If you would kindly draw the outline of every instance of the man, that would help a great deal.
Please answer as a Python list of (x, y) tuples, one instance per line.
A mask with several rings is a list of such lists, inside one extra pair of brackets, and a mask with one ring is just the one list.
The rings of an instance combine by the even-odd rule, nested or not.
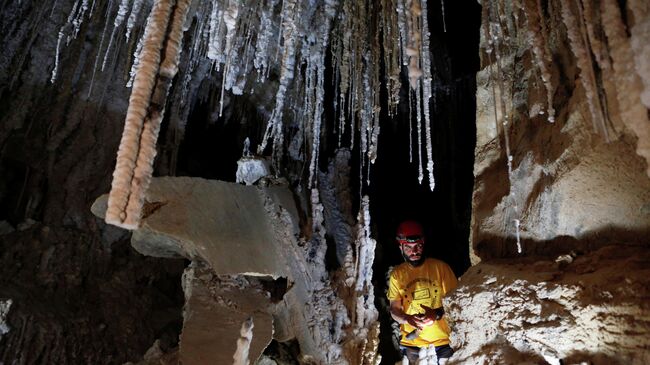
[(444, 312), (442, 308), (442, 299), (446, 294), (457, 286), (457, 280), (451, 268), (445, 262), (431, 258), (424, 258), (423, 254), (425, 241), (421, 225), (414, 221), (405, 221), (398, 226), (396, 239), (405, 262), (396, 267), (391, 273), (388, 294), (391, 315), (400, 325), (401, 339), (400, 344), (404, 355), (408, 357), (409, 363), (413, 364), (417, 361), (420, 348), (434, 345), (439, 365), (445, 364), (454, 351), (449, 345), (449, 336), (450, 330), (444, 318)]

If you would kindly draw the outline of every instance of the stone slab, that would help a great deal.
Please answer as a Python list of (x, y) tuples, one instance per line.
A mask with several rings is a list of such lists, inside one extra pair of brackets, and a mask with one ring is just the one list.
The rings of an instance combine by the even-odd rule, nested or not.
[[(288, 188), (279, 186), (267, 187), (246, 186), (234, 183), (186, 177), (161, 177), (153, 179), (147, 194), (141, 227), (133, 232), (132, 244), (135, 249), (146, 255), (158, 257), (184, 257), (205, 262), (219, 275), (230, 274), (268, 275), (276, 278), (289, 275), (284, 257), (279, 250), (282, 244), (274, 241), (274, 222), (269, 215), (269, 206), (279, 207), (288, 212), (292, 220), (290, 229), (298, 233), (297, 214), (292, 194)], [(106, 195), (97, 200), (91, 209), (96, 216), (103, 217), (106, 207)]]

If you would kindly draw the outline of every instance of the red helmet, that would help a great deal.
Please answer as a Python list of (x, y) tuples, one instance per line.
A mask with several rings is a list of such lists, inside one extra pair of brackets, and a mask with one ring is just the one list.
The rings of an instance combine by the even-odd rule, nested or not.
[(397, 237), (396, 237), (398, 244), (404, 241), (417, 240), (422, 239), (424, 235), (422, 226), (418, 222), (414, 221), (407, 220), (402, 222), (397, 229)]

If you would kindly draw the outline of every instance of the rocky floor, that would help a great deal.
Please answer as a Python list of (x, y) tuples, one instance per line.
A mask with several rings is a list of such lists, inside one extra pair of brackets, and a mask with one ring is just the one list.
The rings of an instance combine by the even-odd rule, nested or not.
[(447, 312), (453, 324), (452, 344), (458, 349), (453, 358), (455, 364), (581, 364), (585, 363), (598, 365), (625, 364), (641, 365), (650, 363), (650, 252), (646, 246), (606, 246), (592, 253), (582, 254), (576, 251), (553, 260), (537, 260), (530, 258), (519, 260), (500, 260), (481, 263), (471, 268), (462, 276), (459, 288), (447, 299)]

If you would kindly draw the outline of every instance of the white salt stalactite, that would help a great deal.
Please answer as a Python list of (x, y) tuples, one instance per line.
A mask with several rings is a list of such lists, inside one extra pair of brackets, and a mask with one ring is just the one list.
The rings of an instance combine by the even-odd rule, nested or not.
[(233, 365), (250, 365), (249, 357), (250, 347), (252, 341), (253, 335), (253, 331), (254, 325), (252, 316), (243, 322), (240, 331), (240, 335), (237, 341), (237, 345), (235, 354), (233, 356)]
[[(117, 160), (108, 201), (108, 206), (105, 219), (107, 223), (129, 229), (136, 229), (140, 218), (140, 211), (127, 211), (127, 205), (129, 204), (133, 179), (141, 143), (141, 136), (144, 122), (155, 84), (161, 57), (161, 51), (172, 8), (172, 0), (159, 0), (155, 3), (148, 20), (143, 38), (144, 40), (127, 112), (124, 130), (118, 151)], [(136, 213), (136, 217), (131, 216)]]
[(126, 87), (128, 88), (132, 87), (140, 63), (141, 55), (145, 39), (145, 33), (143, 33), (136, 46), (136, 49), (133, 56), (134, 57), (129, 74), (130, 76), (127, 82)]
[(406, 53), (408, 42), (408, 23), (406, 11), (406, 7), (405, 0), (397, 0), (397, 15), (399, 31), (400, 39), (401, 61), (403, 66), (408, 66), (408, 56)]
[(269, 138), (273, 138), (273, 151), (276, 157), (276, 161), (279, 161), (283, 142), (283, 122), (282, 122), (285, 97), (289, 83), (293, 80), (294, 74), (296, 43), (297, 38), (296, 13), (296, 0), (284, 0), (282, 17), (283, 21), (282, 26), (282, 37), (284, 38), (282, 64), (280, 78), (280, 84), (276, 93), (275, 100), (276, 104), (271, 117), (268, 123), (262, 142), (258, 148), (258, 154), (262, 154), (266, 147), (267, 142)]
[(408, 90), (408, 112), (409, 134), (409, 163), (413, 163), (413, 137), (412, 139), (413, 133), (413, 122), (411, 113), (412, 97), (411, 98), (412, 93), (411, 90)]
[(324, 71), (325, 65), (324, 58), (324, 54), (321, 54), (319, 62), (315, 69), (317, 74), (316, 79), (316, 94), (313, 117), (312, 144), (312, 149), (311, 153), (309, 187), (312, 187), (315, 180), (315, 174), (318, 168), (318, 161), (320, 145), (320, 137), (323, 108), (324, 86)]
[(429, 41), (430, 34), (429, 31), (427, 5), (427, 0), (421, 0), (422, 10), (422, 47), (421, 56), (423, 72), (422, 84), (423, 96), (423, 111), (425, 119), (425, 130), (427, 157), (427, 167), (430, 191), (433, 191), (435, 187), (433, 154), (432, 151), (433, 148), (432, 143), (431, 130), (430, 109), (429, 105), (432, 94), (431, 81), (432, 80)]
[(270, 67), (268, 59), (269, 57), (269, 49), (273, 34), (274, 29), (272, 25), (273, 16), (273, 12), (278, 0), (267, 0), (266, 6), (262, 11), (258, 34), (255, 46), (255, 54), (254, 65), (260, 76), (260, 82), (263, 78), (267, 78)]
[(104, 71), (111, 49), (115, 36), (116, 32), (123, 22), (126, 15), (129, 10), (130, 0), (122, 0), (118, 8), (117, 14), (113, 23), (113, 29), (110, 36), (109, 41), (102, 64), (101, 71)]
[[(363, 86), (362, 97), (365, 102), (360, 112), (360, 150), (360, 183), (359, 187), (361, 192), (363, 186), (364, 174), (363, 170), (364, 166), (369, 166), (367, 159), (369, 152), (369, 142), (370, 120), (372, 117), (372, 106), (369, 102), (371, 92), (370, 85), (370, 76), (369, 69), (370, 65), (366, 62), (364, 62), (365, 66), (363, 72)], [(365, 52), (364, 59), (369, 60), (368, 51)], [(366, 184), (369, 184), (369, 173), (366, 176)]]
[(79, 31), (86, 13), (89, 7), (88, 0), (82, 0), (81, 5), (72, 21), (72, 33), (68, 35), (66, 45), (69, 45), (70, 42), (77, 37)]
[(516, 232), (517, 252), (520, 254), (522, 253), (522, 248), (520, 236), (520, 220), (518, 219), (514, 219), (515, 226)]
[(318, 162), (320, 146), (320, 137), (322, 121), (322, 117), (324, 110), (324, 88), (325, 76), (324, 74), (326, 66), (325, 61), (325, 54), (329, 41), (330, 24), (332, 19), (335, 14), (335, 10), (338, 3), (336, 0), (327, 0), (325, 3), (325, 18), (321, 29), (319, 29), (319, 33), (325, 35), (315, 46), (317, 50), (313, 56), (313, 64), (312, 68), (316, 68), (314, 72), (309, 72), (308, 66), (308, 74), (315, 73), (316, 78), (315, 93), (315, 99), (313, 103), (313, 116), (311, 119), (313, 124), (312, 137), (312, 146), (310, 166), (310, 175), (308, 186), (312, 187), (315, 180), (315, 175), (318, 168)]
[[(96, 55), (88, 93), (86, 98), (90, 98), (93, 88), (95, 78), (97, 69), (99, 64), (100, 57), (108, 27), (110, 23), (109, 21), (106, 21), (104, 26), (100, 40), (99, 47)], [(112, 10), (113, 0), (109, 0), (105, 16), (106, 19), (109, 19), (109, 15), (111, 10)]]
[(125, 33), (126, 41), (129, 42), (132, 33), (145, 0), (134, 0), (131, 11), (127, 20), (126, 32)]
[(55, 61), (50, 80), (51, 83), (54, 83), (56, 81), (58, 66), (59, 68), (59, 62), (61, 45), (63, 38), (65, 35), (65, 30), (72, 25), (73, 19), (75, 18), (78, 6), (80, 0), (76, 0), (71, 11), (67, 20), (66, 24), (63, 25), (59, 31), (58, 35), (56, 48), (55, 55)]
[(416, 107), (415, 109), (417, 125), (417, 137), (418, 141), (417, 145), (418, 149), (418, 180), (419, 184), (422, 184), (423, 178), (423, 167), (422, 144), (422, 103), (421, 90), (419, 84), (414, 91), (416, 98)]
[(239, 17), (239, 5), (238, 0), (230, 0), (229, 5), (225, 12), (223, 17), (226, 27), (226, 47), (225, 54), (226, 58), (221, 86), (221, 91), (219, 112), (219, 116), (222, 116), (223, 110), (224, 90), (227, 84), (229, 84), (227, 78), (229, 75), (229, 70), (231, 66), (231, 55), (233, 48), (233, 44), (236, 32), (236, 28)]
[(222, 13), (220, 13), (219, 4), (218, 0), (213, 0), (209, 3), (211, 4), (211, 9), (209, 21), (209, 45), (207, 57), (218, 62), (222, 61), (220, 55), (222, 51), (222, 46), (221, 48), (222, 41), (220, 35), (221, 34), (220, 29)]

